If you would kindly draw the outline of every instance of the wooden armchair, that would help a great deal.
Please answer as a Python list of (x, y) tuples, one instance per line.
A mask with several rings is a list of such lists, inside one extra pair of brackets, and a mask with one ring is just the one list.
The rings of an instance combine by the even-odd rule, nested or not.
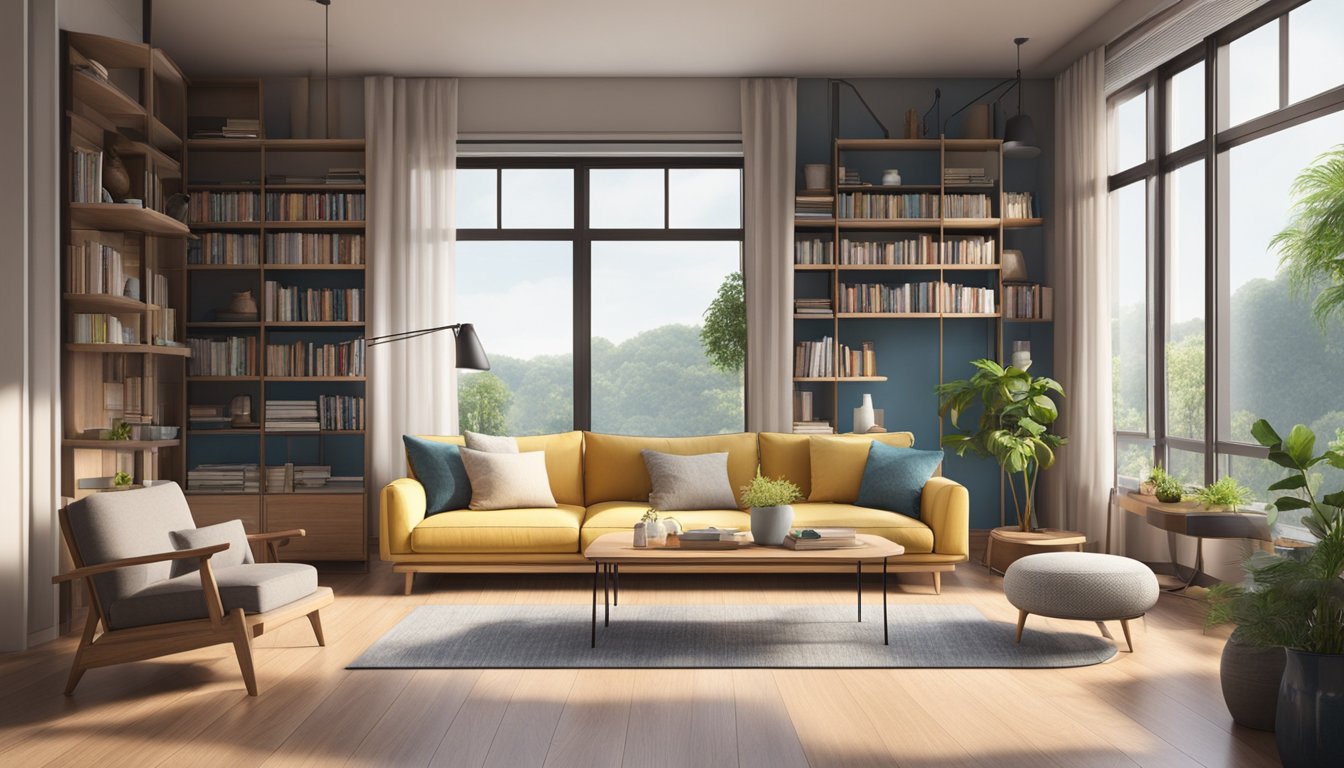
[[(325, 645), (318, 610), (334, 602), (331, 588), (318, 586), (316, 569), (309, 565), (278, 562), (278, 548), (294, 537), (306, 535), (303, 529), (243, 536), (240, 523), (233, 539), (185, 549), (175, 549), (174, 537), (213, 530), (196, 528), (181, 489), (173, 482), (135, 490), (90, 495), (60, 512), (61, 531), (77, 568), (52, 580), (56, 583), (84, 578), (89, 590), (91, 605), (65, 691), (70, 696), (87, 669), (150, 658), (222, 643), (233, 644), (249, 696), (258, 692), (252, 657), (252, 639), (269, 628), (307, 615), (319, 645)], [(253, 542), (264, 543), (270, 562), (253, 564), (248, 545)], [(223, 568), (213, 556), (226, 557), (229, 563)]]

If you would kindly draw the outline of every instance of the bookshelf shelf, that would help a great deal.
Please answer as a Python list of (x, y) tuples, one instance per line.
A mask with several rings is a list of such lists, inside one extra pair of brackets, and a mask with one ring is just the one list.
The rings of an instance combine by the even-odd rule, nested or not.
[(185, 267), (187, 271), (228, 271), (232, 270), (243, 271), (257, 271), (261, 269), (261, 264), (189, 264)]
[(292, 329), (340, 329), (363, 328), (366, 324), (362, 321), (268, 321), (263, 322), (267, 328)]
[(823, 229), (829, 229), (835, 226), (835, 219), (795, 219), (795, 228), (810, 229), (822, 228)]
[(263, 265), (267, 271), (363, 271), (367, 266), (363, 264), (268, 264)]
[(154, 305), (150, 305), (138, 300), (123, 296), (107, 294), (66, 293), (61, 296), (69, 309), (82, 312), (129, 313), (137, 313), (146, 311), (150, 309), (159, 309)]
[(206, 375), (189, 375), (185, 378), (187, 382), (259, 382), (262, 377), (253, 375), (245, 376), (228, 376)]
[(110, 354), (115, 353), (157, 355), (163, 356), (188, 358), (192, 355), (188, 348), (146, 344), (77, 343), (66, 342), (64, 346), (66, 351), (77, 353), (89, 353)]
[(267, 221), (262, 223), (262, 228), (269, 230), (364, 230), (366, 225), (364, 221), (331, 221), (309, 220), (307, 221)]
[(837, 267), (840, 271), (936, 271), (945, 268), (937, 264), (906, 264), (884, 265), (872, 265), (842, 264)]
[(215, 321), (193, 321), (186, 324), (189, 329), (209, 329), (214, 328), (219, 329), (242, 328), (258, 328), (262, 324), (258, 321), (227, 322)]
[(793, 267), (795, 271), (828, 271), (836, 269), (836, 265), (831, 264), (794, 264)]
[(181, 444), (180, 439), (162, 440), (104, 440), (96, 438), (67, 438), (62, 440), (63, 447), (75, 449), (91, 449), (109, 451), (130, 451), (153, 450), (176, 447)]
[(181, 222), (155, 210), (117, 203), (69, 203), (70, 223), (72, 229), (132, 232), (175, 237), (189, 237), (190, 229)]
[(840, 230), (919, 230), (938, 229), (943, 221), (939, 219), (872, 219), (844, 218), (838, 220)]
[(269, 183), (264, 186), (270, 191), (308, 191), (312, 192), (329, 191), (366, 191), (366, 184), (309, 183), (283, 183), (275, 184)]
[(836, 139), (835, 144), (837, 151), (938, 151), (943, 143), (938, 139)]
[(264, 377), (266, 381), (283, 382), (361, 382), (367, 381), (365, 376), (274, 376), (268, 375)]
[(215, 231), (256, 231), (262, 228), (262, 221), (216, 221), (214, 222), (191, 222), (190, 226), (192, 230)]
[(997, 218), (951, 218), (943, 220), (943, 228), (947, 230), (968, 230), (991, 229), (999, 229), (1001, 221)]
[(85, 71), (71, 70), (71, 88), (73, 97), (87, 108), (93, 110), (115, 126), (137, 128), (143, 124), (146, 116), (144, 107), (120, 89), (111, 83)]
[(930, 312), (886, 313), (864, 312), (839, 312), (835, 316), (840, 319), (921, 319), (938, 318), (942, 316), (939, 312)]
[(1043, 219), (1039, 218), (1008, 218), (1003, 220), (1003, 227), (1006, 229), (1020, 229), (1040, 227), (1043, 226)]

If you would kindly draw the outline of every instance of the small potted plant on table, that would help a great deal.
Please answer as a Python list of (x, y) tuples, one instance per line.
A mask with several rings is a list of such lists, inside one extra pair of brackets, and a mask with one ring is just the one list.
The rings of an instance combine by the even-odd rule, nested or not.
[(754, 542), (759, 545), (774, 546), (782, 545), (792, 525), (794, 514), (792, 503), (803, 497), (797, 485), (783, 478), (773, 479), (764, 477), (758, 473), (748, 485), (742, 487), (741, 503), (750, 509), (751, 530)]

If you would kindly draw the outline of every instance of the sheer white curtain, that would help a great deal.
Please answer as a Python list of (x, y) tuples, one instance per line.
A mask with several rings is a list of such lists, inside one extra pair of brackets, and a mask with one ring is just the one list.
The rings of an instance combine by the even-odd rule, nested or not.
[[(454, 184), (457, 131), (457, 80), (371, 77), (365, 79), (368, 243), (369, 336), (444, 325), (454, 322), (455, 261)], [(451, 434), (457, 431), (457, 396), (453, 338), (448, 331), (375, 347), (368, 351), (369, 401), (374, 488), (378, 488), (405, 473), (402, 434)]]
[(746, 370), (747, 404), (747, 429), (751, 431), (792, 431), (793, 208), (796, 138), (796, 79), (747, 78), (741, 81), (741, 118), (744, 158), (744, 273), (748, 336)]
[(1050, 252), (1055, 279), (1054, 370), (1068, 396), (1062, 401), (1059, 429), (1068, 439), (1054, 468), (1044, 473), (1047, 523), (1086, 532), (1091, 542), (1104, 542), (1114, 461), (1112, 403), (1111, 290), (1112, 270), (1108, 246), (1107, 147), (1103, 49), (1098, 49), (1081, 58), (1055, 80), (1055, 125), (1054, 210), (1052, 218)]

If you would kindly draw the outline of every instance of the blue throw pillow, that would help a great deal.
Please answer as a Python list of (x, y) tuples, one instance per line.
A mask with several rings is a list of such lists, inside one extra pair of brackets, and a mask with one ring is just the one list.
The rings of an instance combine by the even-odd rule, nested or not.
[(462, 460), (459, 446), (405, 435), (403, 439), (409, 463), (419, 481), (424, 487), (426, 495), (426, 514), (431, 515), (439, 512), (468, 508), (472, 495), (471, 485)]
[(856, 503), (860, 506), (887, 510), (918, 518), (920, 514), (920, 498), (923, 487), (944, 460), (944, 452), (892, 446), (873, 440), (870, 448)]

